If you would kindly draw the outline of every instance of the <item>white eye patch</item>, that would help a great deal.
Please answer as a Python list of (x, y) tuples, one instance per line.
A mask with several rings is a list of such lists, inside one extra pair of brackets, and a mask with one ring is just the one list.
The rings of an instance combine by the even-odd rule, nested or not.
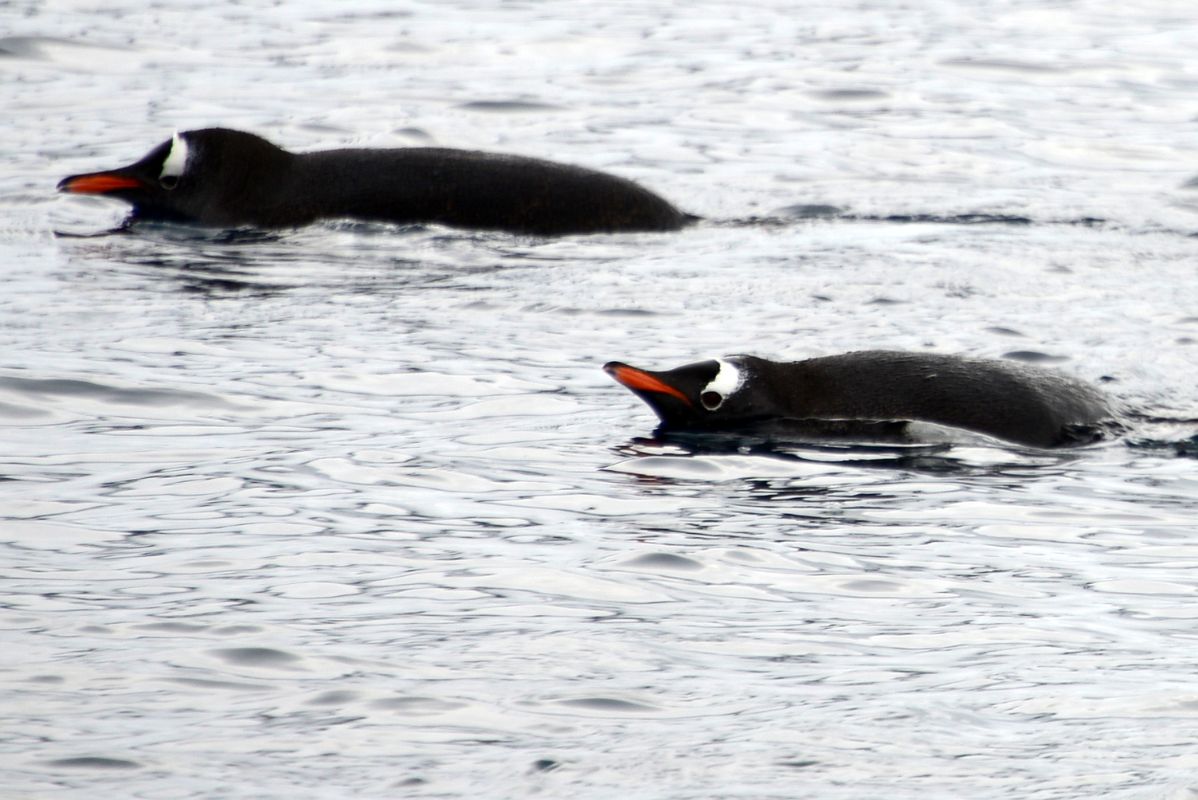
[(172, 138), (169, 153), (163, 164), (159, 180), (170, 179), (176, 180), (184, 173), (189, 156), (189, 149), (186, 142), (177, 131)]
[(704, 408), (710, 411), (716, 410), (723, 405), (724, 401), (738, 390), (743, 383), (743, 376), (740, 369), (727, 360), (717, 359), (719, 369), (714, 379), (706, 385), (700, 395), (700, 401)]

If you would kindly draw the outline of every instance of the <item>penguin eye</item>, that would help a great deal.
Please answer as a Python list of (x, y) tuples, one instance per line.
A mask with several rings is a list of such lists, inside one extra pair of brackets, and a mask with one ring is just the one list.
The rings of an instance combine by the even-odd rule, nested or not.
[(724, 402), (724, 396), (718, 392), (709, 390), (702, 393), (699, 398), (701, 403), (706, 410), (711, 411), (717, 410)]
[(179, 175), (162, 175), (159, 179), (159, 183), (161, 187), (167, 190), (172, 190), (178, 185), (179, 179)]

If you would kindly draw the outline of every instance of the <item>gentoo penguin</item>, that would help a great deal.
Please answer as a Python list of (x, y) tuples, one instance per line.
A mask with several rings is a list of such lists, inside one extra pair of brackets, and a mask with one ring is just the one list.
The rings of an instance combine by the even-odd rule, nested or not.
[(897, 351), (861, 351), (786, 363), (740, 355), (695, 363), (657, 373), (616, 362), (607, 363), (603, 370), (646, 402), (660, 418), (662, 432), (755, 431), (831, 434), (863, 434), (900, 427), (904, 434), (915, 421), (977, 432), (1014, 443), (1044, 448), (1086, 443), (1101, 437), (1105, 426), (1114, 424), (1112, 407), (1102, 393), (1090, 385), (1051, 370), (1002, 361)]
[(436, 223), (459, 228), (486, 229), (538, 235), (677, 230), (695, 219), (634, 182), (590, 169), (519, 156), (439, 148), (346, 149), (296, 154), (251, 133), (215, 128), (178, 133), (133, 164), (118, 169), (70, 176), (58, 184), (59, 191), (113, 196), (134, 206), (128, 221), (153, 220), (197, 223), (210, 226), (290, 227), (333, 218), (402, 223)]

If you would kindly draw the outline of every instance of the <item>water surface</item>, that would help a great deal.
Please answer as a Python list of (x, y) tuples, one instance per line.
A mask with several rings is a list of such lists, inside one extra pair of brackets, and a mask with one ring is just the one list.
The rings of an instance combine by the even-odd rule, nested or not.
[[(109, 7), (30, 3), (0, 11), (7, 168), (0, 180), (0, 429), (3, 715), (0, 758), (8, 797), (428, 797), (1193, 798), (1196, 794), (1195, 597), (1198, 386), (1198, 224), (1192, 143), (1198, 33), (1172, 3), (1028, 2), (896, 8), (861, 3), (609, 5), (394, 3)], [(448, 230), (332, 223), (266, 235), (206, 233), (166, 226), (85, 239), (120, 222), (119, 203), (52, 193), (63, 175), (131, 162), (175, 130), (216, 124), (253, 130), (293, 149), (429, 144), (515, 152), (583, 164), (636, 179), (708, 221), (680, 233), (538, 239)], [(653, 439), (651, 412), (599, 370), (612, 358), (656, 368), (742, 351), (785, 360), (879, 346), (1034, 359), (1102, 385), (1144, 416), (1126, 439), (1060, 453), (968, 442), (945, 446), (698, 449)]]

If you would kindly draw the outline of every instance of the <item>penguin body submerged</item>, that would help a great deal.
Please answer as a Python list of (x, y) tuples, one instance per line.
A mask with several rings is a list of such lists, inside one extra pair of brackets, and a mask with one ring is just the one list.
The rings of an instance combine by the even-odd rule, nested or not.
[(791, 427), (796, 431), (843, 432), (881, 430), (875, 423), (922, 422), (976, 432), (1018, 444), (1046, 448), (1094, 442), (1115, 416), (1109, 401), (1099, 390), (1077, 379), (1039, 367), (993, 360), (897, 351), (861, 351), (794, 362), (779, 362), (743, 355), (700, 362), (656, 373), (613, 361), (604, 370), (644, 400), (658, 416), (665, 432), (762, 430), (779, 431)]
[(133, 164), (118, 169), (71, 176), (58, 183), (59, 191), (111, 196), (132, 204), (131, 220), (161, 220), (224, 227), (251, 226), (270, 228), (298, 226), (319, 220), (341, 218), (394, 223), (435, 223), (455, 227), (539, 235), (676, 230), (696, 219), (632, 181), (590, 169), (527, 157), (442, 148), (344, 149), (293, 154), (254, 134), (219, 128), (180, 132)]

